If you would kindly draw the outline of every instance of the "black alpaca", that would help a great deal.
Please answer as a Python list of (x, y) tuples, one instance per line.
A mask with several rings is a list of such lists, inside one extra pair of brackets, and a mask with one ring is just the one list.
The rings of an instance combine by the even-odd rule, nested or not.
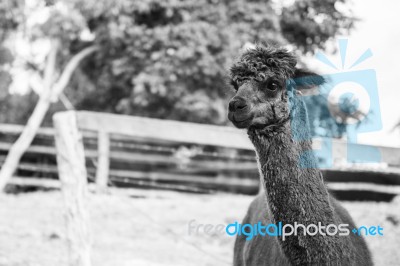
[[(237, 94), (229, 102), (229, 118), (237, 128), (246, 128), (250, 139), (255, 146), (263, 188), (263, 192), (252, 202), (243, 223), (255, 224), (259, 222), (266, 224), (281, 222), (287, 224), (299, 223), (305, 225), (321, 223), (322, 226), (330, 225), (349, 224), (348, 229), (354, 228), (354, 223), (348, 213), (328, 192), (313, 154), (309, 152), (311, 148), (307, 115), (305, 105), (298, 93), (299, 89), (305, 89), (321, 85), (325, 80), (316, 74), (296, 69), (296, 58), (284, 49), (259, 46), (243, 53), (239, 59), (231, 68), (230, 75)], [(350, 232), (350, 235), (322, 235), (306, 236), (301, 233), (296, 236), (289, 236), (283, 241), (281, 237), (262, 236), (258, 235), (246, 242), (244, 234), (237, 237), (234, 252), (234, 266), (293, 265), (346, 265), (363, 266), (372, 265), (371, 257), (363, 238)]]

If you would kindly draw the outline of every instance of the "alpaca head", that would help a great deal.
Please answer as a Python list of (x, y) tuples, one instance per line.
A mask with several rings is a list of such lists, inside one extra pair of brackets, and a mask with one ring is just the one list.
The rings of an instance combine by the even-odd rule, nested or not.
[(289, 120), (291, 113), (289, 106), (289, 99), (296, 97), (296, 91), (300, 89), (310, 88), (324, 83), (324, 79), (316, 74), (295, 68), (297, 61), (294, 55), (284, 49), (267, 46), (257, 46), (256, 48), (245, 51), (233, 65), (230, 70), (231, 83), (236, 92), (235, 96), (229, 101), (229, 111), (228, 118), (236, 127), (241, 128), (263, 129), (270, 126), (278, 125)]

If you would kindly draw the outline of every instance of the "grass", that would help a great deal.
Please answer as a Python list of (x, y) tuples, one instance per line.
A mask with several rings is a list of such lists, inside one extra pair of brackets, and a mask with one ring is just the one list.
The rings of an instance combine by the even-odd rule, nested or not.
[[(125, 265), (153, 266), (160, 265), (188, 266), (193, 265), (231, 265), (234, 238), (223, 234), (188, 234), (188, 223), (192, 220), (204, 224), (225, 224), (242, 219), (253, 197), (227, 194), (215, 195), (201, 195), (149, 190), (121, 190), (113, 189), (110, 194), (90, 194), (89, 206), (93, 237), (93, 247), (92, 254), (94, 266)], [(63, 200), (60, 191), (26, 193), (17, 195), (0, 195), (0, 266), (42, 266), (67, 265), (67, 245), (65, 231)], [(370, 236), (366, 238), (376, 265), (399, 265), (400, 257), (400, 197), (389, 203), (361, 202), (343, 202), (344, 206), (349, 210), (358, 225), (379, 225), (384, 228), (384, 236)]]

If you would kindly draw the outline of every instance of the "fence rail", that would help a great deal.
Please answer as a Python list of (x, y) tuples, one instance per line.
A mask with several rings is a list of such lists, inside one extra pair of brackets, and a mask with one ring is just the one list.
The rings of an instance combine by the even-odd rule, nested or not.
[[(86, 165), (89, 178), (104, 187), (111, 184), (118, 186), (137, 186), (200, 192), (208, 192), (218, 190), (246, 193), (256, 193), (258, 189), (258, 171), (252, 146), (244, 132), (232, 128), (127, 116), (88, 112), (78, 112), (77, 121), (82, 132), (85, 149)], [(364, 167), (357, 169), (347, 167), (324, 170), (327, 182), (337, 184), (329, 186), (340, 195), (341, 191), (354, 188), (358, 190), (363, 187), (373, 191), (372, 186), (363, 186), (362, 183), (386, 186), (400, 185), (400, 149), (388, 147), (376, 147), (381, 153), (383, 162), (390, 167), (385, 168), (369, 169)], [(18, 168), (17, 176), (58, 178), (54, 140), (55, 130), (51, 128), (41, 128), (32, 144), (23, 158)], [(0, 124), (0, 163), (4, 161), (6, 155), (13, 142), (23, 129), (23, 125)], [(348, 146), (344, 141), (332, 140), (334, 161), (340, 160), (345, 156)], [(369, 148), (365, 145), (352, 144), (352, 148)], [(392, 192), (398, 190), (388, 187), (387, 191)], [(315, 146), (321, 146), (321, 142), (316, 140)], [(375, 187), (381, 193), (384, 187)], [(353, 187), (354, 182), (362, 185)]]

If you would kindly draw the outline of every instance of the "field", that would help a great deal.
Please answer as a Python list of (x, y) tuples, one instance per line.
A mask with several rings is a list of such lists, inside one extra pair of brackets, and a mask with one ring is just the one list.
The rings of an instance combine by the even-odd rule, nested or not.
[[(136, 265), (141, 266), (172, 265), (177, 266), (204, 265), (230, 265), (232, 260), (233, 238), (223, 234), (206, 234), (202, 232), (189, 234), (188, 225), (192, 219), (198, 224), (226, 224), (242, 218), (252, 197), (226, 194), (210, 195), (202, 195), (150, 190), (123, 190), (112, 189), (109, 194), (91, 194), (89, 203), (93, 236), (93, 266), (126, 266)], [(67, 248), (64, 230), (63, 207), (63, 199), (59, 190), (44, 192), (36, 192), (13, 195), (9, 194), (0, 196), (0, 266), (42, 266), (67, 265)], [(390, 203), (352, 202), (344, 202), (345, 207), (349, 210), (358, 225), (379, 225), (384, 228), (384, 236), (372, 236), (366, 237), (369, 246), (377, 266), (400, 265), (400, 197)]]

